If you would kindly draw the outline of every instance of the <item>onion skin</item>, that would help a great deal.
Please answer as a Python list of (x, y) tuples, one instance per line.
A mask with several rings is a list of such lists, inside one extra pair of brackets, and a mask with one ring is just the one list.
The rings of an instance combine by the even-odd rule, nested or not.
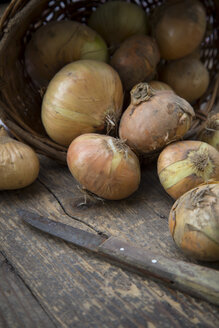
[(193, 52), (200, 44), (204, 37), (206, 26), (206, 14), (203, 6), (198, 0), (180, 0), (182, 1), (177, 1), (158, 7), (156, 11), (155, 10), (153, 29), (153, 35), (157, 41), (161, 53), (161, 57), (167, 60), (173, 60), (181, 58)]
[(105, 41), (97, 33), (87, 26), (78, 22), (64, 20), (66, 21), (57, 21), (49, 22), (48, 24), (41, 27), (34, 33), (32, 38), (28, 44), (25, 51), (25, 65), (28, 73), (32, 79), (36, 87), (40, 89), (47, 86), (49, 82), (58, 71), (68, 63), (81, 59), (90, 59), (104, 61), (108, 61), (108, 50)]
[(114, 67), (119, 74), (123, 84), (125, 90), (129, 91), (137, 84), (144, 81), (149, 81), (155, 76), (156, 72), (156, 68), (160, 58), (159, 50), (155, 40), (149, 36), (143, 35), (134, 35), (124, 41), (121, 45), (114, 53), (111, 59), (110, 63), (112, 67)]
[(204, 261), (219, 261), (219, 183), (214, 184), (205, 184), (197, 187), (189, 191), (180, 197), (173, 205), (169, 215), (169, 226), (170, 232), (175, 242), (187, 256), (191, 257), (194, 259)]
[(201, 97), (206, 91), (208, 87), (210, 78), (209, 77), (209, 72), (201, 61), (197, 59), (193, 58), (184, 58), (171, 62), (167, 63), (162, 69), (160, 75), (160, 79), (164, 82), (171, 86), (176, 93), (178, 95), (186, 100), (191, 103), (192, 103)]
[(140, 34), (146, 34), (148, 29), (147, 25), (147, 17), (145, 11), (140, 7), (135, 4), (121, 1), (109, 1), (99, 6), (96, 11), (92, 13), (88, 21), (88, 25), (102, 36), (109, 46), (112, 54), (115, 50), (124, 40), (133, 35)]
[(204, 127), (201, 131), (198, 136), (198, 139), (205, 142), (209, 144), (215, 148), (219, 151), (219, 113), (217, 113), (208, 118)]
[(150, 87), (157, 91), (161, 91), (168, 90), (174, 92), (172, 88), (167, 84), (161, 81), (153, 80), (151, 81), (148, 82), (148, 83)]
[(38, 176), (40, 167), (39, 160), (36, 154), (32, 148), (27, 145), (20, 142), (2, 134), (1, 133), (0, 140), (0, 190), (11, 190), (20, 189), (26, 187), (34, 182)]
[(67, 154), (67, 163), (70, 171), (74, 177), (84, 188), (98, 196), (110, 200), (117, 200), (125, 198), (129, 196), (137, 190), (140, 182), (140, 168), (139, 161), (136, 155), (132, 152), (130, 148), (124, 144), (118, 139), (109, 136), (94, 134), (85, 134), (76, 138), (69, 146)]
[(132, 89), (131, 94), (132, 99), (131, 103), (122, 115), (119, 128), (119, 134), (121, 139), (125, 140), (132, 150), (146, 157), (150, 156), (155, 153), (159, 153), (168, 143), (181, 139), (191, 126), (192, 119), (194, 116), (194, 111), (190, 104), (170, 91), (155, 91), (149, 87), (149, 85), (145, 83), (140, 83)]
[(49, 137), (60, 145), (69, 146), (72, 140), (81, 134), (92, 132), (104, 132), (108, 118), (116, 124), (121, 114), (123, 99), (123, 90), (121, 81), (117, 72), (109, 65), (100, 61), (88, 60), (81, 60), (67, 65), (57, 73), (50, 82), (43, 99), (42, 108), (42, 122)]
[(185, 140), (187, 141), (180, 141), (169, 145), (159, 154), (157, 165), (157, 170), (160, 181), (165, 190), (172, 198), (176, 199), (178, 198), (188, 191), (203, 183), (213, 180), (219, 180), (219, 152), (209, 144), (199, 141)]

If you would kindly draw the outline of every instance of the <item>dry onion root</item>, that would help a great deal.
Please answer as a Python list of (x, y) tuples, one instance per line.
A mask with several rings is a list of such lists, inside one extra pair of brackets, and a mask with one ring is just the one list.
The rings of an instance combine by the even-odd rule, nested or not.
[(80, 60), (67, 65), (57, 73), (50, 82), (43, 99), (42, 108), (42, 121), (48, 135), (57, 143), (68, 147), (72, 140), (83, 133), (96, 132), (101, 132), (115, 128), (121, 113), (123, 101), (123, 90), (121, 81), (117, 72), (109, 65), (103, 62), (91, 60)]
[(187, 141), (180, 141), (169, 145), (160, 153), (157, 164), (157, 169), (160, 181), (165, 190), (172, 198), (176, 199), (178, 198), (191, 189), (203, 183), (213, 180), (219, 180), (219, 152), (209, 144), (199, 141), (185, 140)]
[(39, 165), (39, 160), (36, 154), (32, 149), (32, 148), (25, 144), (13, 139), (7, 135), (3, 128), (0, 128), (0, 190), (9, 190), (20, 189), (26, 187), (34, 182), (38, 176), (40, 164)]
[(70, 171), (74, 177), (81, 185), (85, 189), (102, 198), (112, 200), (117, 200), (125, 198), (129, 196), (137, 190), (140, 182), (140, 168), (139, 161), (135, 154), (131, 151), (129, 147), (123, 143), (118, 139), (106, 135), (90, 134), (83, 134), (75, 139), (69, 146), (67, 154), (67, 163)]
[(69, 63), (81, 59), (88, 59), (104, 61), (108, 61), (108, 50), (105, 41), (97, 33), (87, 26), (78, 22), (65, 20), (66, 21), (53, 21), (39, 28), (33, 35), (25, 50), (25, 64), (27, 71), (35, 85), (40, 89), (46, 87), (55, 74), (64, 66)]
[(131, 103), (125, 111), (122, 116), (119, 128), (119, 134), (121, 139), (125, 140), (132, 150), (144, 157), (149, 157), (160, 152), (167, 144), (176, 140), (180, 140), (189, 129), (194, 115), (194, 110), (188, 102), (169, 91), (155, 91), (146, 83), (140, 83), (131, 90)]
[(171, 234), (175, 242), (185, 254), (195, 259), (203, 261), (219, 261), (219, 183), (214, 184), (205, 184), (191, 190), (186, 193), (175, 202), (169, 214), (169, 226)]
[(219, 113), (217, 113), (208, 118), (204, 127), (200, 132), (198, 136), (198, 139), (205, 142), (209, 144), (215, 148), (219, 151)]

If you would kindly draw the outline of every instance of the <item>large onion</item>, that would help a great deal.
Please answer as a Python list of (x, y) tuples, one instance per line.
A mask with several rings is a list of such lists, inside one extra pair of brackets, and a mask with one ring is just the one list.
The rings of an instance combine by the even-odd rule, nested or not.
[(94, 134), (85, 134), (76, 138), (69, 146), (67, 154), (67, 163), (70, 171), (74, 177), (84, 188), (100, 197), (111, 200), (119, 200), (127, 197), (137, 190), (140, 182), (140, 167), (138, 159), (128, 146), (121, 142), (121, 140), (109, 136)]
[(81, 134), (91, 132), (103, 131), (108, 127), (115, 125), (120, 116), (123, 100), (123, 93), (122, 84), (118, 74), (111, 66), (103, 62), (91, 60), (81, 60), (67, 65), (57, 73), (51, 81), (44, 96), (42, 106), (42, 121), (46, 131), (50, 138), (62, 145), (68, 146), (72, 140)]
[(187, 140), (185, 141), (181, 141), (168, 145), (160, 154), (158, 159), (157, 168), (160, 181), (162, 185), (168, 194), (175, 199), (179, 198), (183, 194), (193, 188), (205, 182), (212, 180), (219, 180), (219, 152), (214, 147), (204, 142)]
[(211, 145), (219, 151), (219, 113), (217, 113), (215, 114), (210, 116), (206, 122), (205, 125), (198, 135), (198, 139), (203, 141)]
[(206, 91), (208, 87), (209, 83), (209, 72), (201, 61), (197, 59), (193, 58), (184, 58), (171, 62), (167, 63), (162, 69), (160, 75), (160, 79), (164, 82), (171, 86), (176, 93), (181, 97), (192, 103), (203, 95)]
[(161, 53), (161, 57), (165, 59), (170, 60), (181, 58), (193, 52), (200, 44), (204, 36), (206, 28), (206, 14), (203, 5), (197, 0), (180, 0), (176, 1), (170, 1), (160, 6), (158, 6), (155, 12), (153, 26), (153, 34), (157, 41)]
[(155, 80), (151, 80), (153, 81), (148, 82), (149, 86), (153, 89), (157, 91), (161, 91), (168, 90), (174, 92), (172, 88), (167, 84), (161, 81)]
[(39, 28), (33, 35), (25, 50), (25, 62), (26, 68), (35, 85), (39, 88), (46, 87), (53, 76), (65, 65), (76, 60), (83, 59), (91, 59), (103, 61), (108, 61), (108, 50), (105, 41), (97, 33), (87, 26), (78, 22), (65, 20), (66, 21), (53, 21)]
[(88, 21), (88, 25), (99, 33), (104, 39), (110, 47), (112, 53), (125, 39), (131, 36), (137, 34), (146, 34), (147, 30), (147, 17), (145, 11), (140, 7), (135, 4), (121, 1), (110, 1), (103, 4), (101, 4), (91, 15)]
[(186, 193), (175, 202), (169, 214), (169, 226), (171, 234), (175, 242), (182, 250), (185, 254), (195, 259), (205, 261), (219, 261), (219, 183), (215, 184), (205, 184), (191, 190)]
[(138, 83), (151, 80), (155, 76), (156, 70), (157, 65), (160, 59), (159, 50), (157, 46), (156, 41), (152, 38), (148, 36), (144, 35), (134, 35), (123, 42), (120, 47), (116, 50), (111, 59), (110, 64), (116, 69), (119, 74), (123, 84), (125, 90), (129, 91)]
[(181, 139), (191, 126), (192, 119), (194, 116), (194, 111), (190, 104), (170, 91), (156, 91), (150, 88), (147, 83), (140, 83), (131, 90), (131, 103), (125, 111), (122, 116), (119, 129), (119, 134), (121, 139), (126, 140), (126, 143), (135, 151), (145, 157), (149, 157), (153, 154), (158, 152), (169, 143)]

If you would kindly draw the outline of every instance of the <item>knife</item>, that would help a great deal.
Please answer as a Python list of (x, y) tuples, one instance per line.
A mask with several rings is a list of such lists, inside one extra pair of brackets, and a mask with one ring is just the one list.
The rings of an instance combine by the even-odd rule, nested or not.
[(42, 231), (66, 241), (84, 249), (105, 257), (115, 264), (139, 274), (148, 276), (156, 281), (164, 283), (171, 287), (207, 301), (213, 304), (219, 305), (219, 271), (183, 261), (171, 259), (155, 253), (133, 244), (125, 240), (116, 237), (92, 233), (64, 224), (25, 210), (20, 210), (19, 213), (24, 221), (30, 225)]

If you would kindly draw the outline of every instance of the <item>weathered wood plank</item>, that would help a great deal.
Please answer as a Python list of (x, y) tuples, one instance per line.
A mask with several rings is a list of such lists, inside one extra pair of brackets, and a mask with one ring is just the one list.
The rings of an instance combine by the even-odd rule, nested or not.
[[(70, 216), (75, 215), (96, 229), (109, 232), (128, 237), (143, 246), (156, 248), (159, 252), (166, 245), (167, 227), (166, 219), (162, 219), (153, 210), (162, 210), (162, 215), (167, 215), (170, 202), (168, 197), (159, 203), (157, 199), (157, 191), (156, 176), (145, 177), (149, 180), (150, 191), (147, 191), (147, 186), (142, 186), (137, 194), (128, 201), (108, 203), (83, 209), (77, 209), (74, 205), (69, 216), (64, 212), (68, 212), (71, 204), (78, 200), (79, 192), (66, 169), (49, 160), (42, 157), (40, 179), (31, 186), (23, 190), (10, 192), (1, 192), (0, 221), (0, 247), (45, 310), (59, 327), (127, 327), (214, 327), (219, 318), (219, 313), (216, 307), (183, 294), (169, 289), (146, 278), (122, 270), (93, 255), (31, 228), (22, 221), (18, 214), (19, 209), (26, 208), (42, 215), (46, 215), (55, 220), (65, 222), (74, 226), (92, 231), (90, 227), (74, 219)], [(166, 232), (164, 240), (158, 233), (162, 226), (162, 222), (166, 223)], [(158, 223), (158, 228), (149, 228)], [(147, 224), (147, 230), (141, 231)], [(161, 253), (170, 254), (170, 250)], [(143, 204), (143, 210), (138, 208)], [(158, 235), (152, 235), (155, 231)], [(175, 253), (181, 258), (179, 253)]]
[(27, 328), (46, 328), (44, 327), (53, 328), (55, 327), (51, 320), (42, 308), (31, 292), (21, 279), (16, 273), (11, 265), (7, 261), (5, 257), (0, 253), (0, 327)]

